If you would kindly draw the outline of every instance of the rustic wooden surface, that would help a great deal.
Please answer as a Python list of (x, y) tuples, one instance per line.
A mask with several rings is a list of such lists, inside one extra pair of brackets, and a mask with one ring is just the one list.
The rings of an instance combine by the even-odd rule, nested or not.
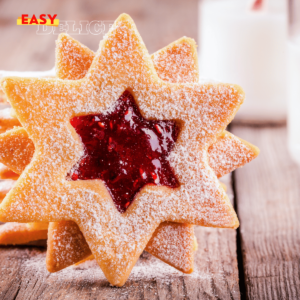
[[(240, 228), (241, 242), (238, 246), (243, 251), (243, 269), (245, 281), (246, 294), (242, 294), (242, 298), (253, 299), (300, 299), (299, 265), (300, 223), (298, 222), (300, 210), (300, 169), (289, 158), (286, 145), (286, 127), (257, 127), (233, 126), (233, 133), (257, 145), (262, 150), (258, 159), (247, 166), (235, 172), (234, 181), (238, 214), (241, 224)], [(71, 269), (55, 274), (48, 274), (43, 266), (44, 252), (35, 248), (2, 248), (0, 252), (0, 266), (1, 270), (0, 299), (72, 299), (79, 296), (84, 299), (240, 299), (236, 255), (235, 232), (230, 230), (221, 230), (197, 227), (196, 233), (200, 247), (196, 253), (196, 270), (194, 275), (176, 274), (172, 271), (161, 274), (157, 272), (152, 275), (142, 277), (132, 276), (123, 288), (111, 288), (102, 277), (91, 277), (87, 269)], [(144, 255), (138, 264), (145, 264), (144, 271), (152, 273), (152, 263), (158, 263), (148, 255)]]
[[(121, 289), (110, 286), (97, 265), (93, 263), (88, 263), (81, 266), (68, 268), (60, 272), (53, 274), (48, 273), (45, 267), (45, 249), (33, 247), (0, 247), (0, 299), (82, 299), (157, 299), (161, 300), (168, 299), (221, 299), (236, 300), (240, 299), (236, 253), (235, 230), (196, 227), (195, 232), (199, 244), (199, 248), (195, 255), (196, 270), (190, 275), (184, 275), (154, 258), (148, 253), (143, 254), (129, 279)], [(229, 197), (233, 198), (229, 176), (225, 181), (227, 185)]]
[(257, 159), (246, 167), (236, 171), (235, 178), (236, 193), (241, 236), (245, 279), (248, 299), (300, 299), (299, 261), (300, 257), (299, 247), (300, 243), (300, 169), (291, 160), (287, 152), (286, 139), (287, 132), (285, 127), (254, 128), (240, 127), (233, 127), (233, 133), (250, 141), (261, 149), (261, 153)]

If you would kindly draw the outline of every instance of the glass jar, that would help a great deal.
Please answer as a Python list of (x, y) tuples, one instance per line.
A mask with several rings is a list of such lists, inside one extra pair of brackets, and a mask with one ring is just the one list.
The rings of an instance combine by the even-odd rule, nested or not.
[(246, 96), (243, 104), (235, 117), (235, 121), (251, 123), (282, 123), (286, 121), (287, 113), (286, 74), (286, 55), (287, 23), (286, 0), (259, 1), (264, 4), (260, 9), (251, 7), (250, 3), (258, 1), (234, 0), (204, 0), (200, 2), (199, 21), (200, 76), (203, 78), (238, 84), (244, 89)]
[(300, 165), (300, 0), (289, 0), (288, 4), (289, 6), (288, 10), (289, 14), (289, 26), (288, 49), (288, 62), (287, 75), (288, 105), (288, 145), (290, 153), (293, 159)]

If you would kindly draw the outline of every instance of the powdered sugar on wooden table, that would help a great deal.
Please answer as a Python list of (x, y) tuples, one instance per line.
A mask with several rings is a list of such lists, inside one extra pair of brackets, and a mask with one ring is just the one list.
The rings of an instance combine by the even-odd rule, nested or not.
[[(199, 273), (197, 269), (191, 274), (184, 274), (180, 272), (156, 258), (146, 252), (144, 252), (134, 267), (128, 279), (128, 282), (138, 280), (140, 281), (155, 280), (171, 281), (173, 277), (183, 276), (191, 278), (211, 278), (212, 275), (208, 273)], [(52, 280), (59, 280), (60, 278), (69, 279), (74, 279), (80, 276), (81, 280), (88, 280), (92, 282), (107, 281), (106, 278), (95, 260), (89, 260), (77, 265), (71, 266), (56, 273), (53, 273), (49, 275)], [(41, 253), (40, 251), (32, 251), (30, 257), (24, 261), (24, 269), (30, 269), (34, 272), (44, 275), (49, 274), (46, 269), (45, 264), (45, 253)]]

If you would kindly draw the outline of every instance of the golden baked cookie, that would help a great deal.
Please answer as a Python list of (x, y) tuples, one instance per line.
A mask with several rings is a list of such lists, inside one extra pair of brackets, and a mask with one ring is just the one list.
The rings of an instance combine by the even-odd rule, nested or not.
[(33, 229), (25, 223), (20, 223), (12, 222), (10, 223), (6, 223), (2, 225), (0, 225), (0, 244), (3, 245), (17, 245), (26, 244), (33, 241), (42, 240), (47, 239), (47, 234), (48, 230), (46, 229)]
[(11, 110), (10, 108), (6, 108), (1, 110), (0, 111), (0, 133), (2, 133), (9, 129), (11, 129), (15, 126), (20, 126), (20, 123), (16, 117), (11, 116)]
[(9, 168), (3, 164), (1, 162), (0, 164), (0, 179), (4, 180), (7, 179), (11, 179), (15, 180), (18, 179), (19, 176), (20, 175), (14, 172)]
[[(193, 254), (193, 231), (191, 226), (186, 224), (178, 224), (177, 223), (162, 223), (157, 229), (151, 240), (149, 241), (145, 250), (156, 256), (179, 270), (187, 273), (191, 271), (193, 266), (193, 261), (191, 257)], [(199, 82), (197, 54), (195, 42), (187, 38), (182, 38), (155, 53), (151, 57), (158, 75), (162, 79), (169, 82)], [(88, 257), (91, 253), (77, 225), (73, 222), (63, 222), (50, 225), (49, 232), (48, 248), (47, 257), (48, 265), (52, 266), (51, 271), (58, 271)], [(258, 153), (258, 149), (247, 142), (244, 143), (236, 137), (225, 130), (218, 140), (220, 140), (220, 147), (218, 141), (213, 146), (209, 148), (210, 160), (210, 165), (213, 165), (218, 177), (220, 177), (245, 164), (255, 158)], [(57, 76), (64, 79), (82, 79), (86, 74), (94, 57), (94, 53), (90, 50), (69, 36), (62, 33), (57, 40), (56, 63), (56, 68)], [(52, 237), (51, 230), (56, 231)], [(156, 235), (162, 238), (155, 238)], [(68, 229), (68, 225), (73, 227)], [(174, 226), (173, 230), (170, 229)]]
[[(163, 237), (161, 240), (152, 238), (147, 245), (146, 250), (178, 269), (184, 272), (191, 272), (193, 265), (192, 254), (193, 256), (193, 230), (190, 225), (166, 223), (166, 228), (163, 222), (156, 231), (159, 236)], [(186, 38), (182, 38), (159, 51), (151, 56), (158, 74), (160, 78), (170, 82), (198, 82), (197, 59), (195, 45), (193, 40)], [(85, 241), (83, 240), (84, 245), (78, 245), (78, 241), (77, 237), (82, 236), (76, 224), (72, 222), (62, 222), (60, 229), (59, 224), (53, 225), (49, 228), (55, 228), (56, 232), (64, 232), (61, 235), (55, 234), (54, 237), (49, 239), (48, 244), (49, 249), (53, 249), (53, 251), (48, 251), (48, 260), (53, 261), (50, 265), (55, 267), (50, 271), (57, 271), (78, 261), (84, 258), (91, 253)], [(80, 79), (86, 74), (94, 56), (93, 52), (78, 42), (67, 35), (60, 35), (58, 42), (57, 59), (58, 63), (56, 68), (58, 75), (64, 79)], [(214, 158), (213, 163), (219, 178), (220, 171), (215, 161), (223, 162), (222, 170), (225, 175), (224, 168), (229, 166), (231, 170), (244, 164), (255, 157), (255, 147), (241, 147), (244, 145), (236, 138), (236, 145), (231, 143), (231, 135), (228, 133), (219, 138), (222, 140), (230, 140), (228, 147), (236, 147), (233, 149), (225, 149), (224, 145), (221, 147), (216, 146), (212, 152)], [(65, 250), (64, 237), (68, 237), (68, 251)], [(233, 150), (233, 155), (226, 160), (226, 155), (230, 155), (228, 150)], [(2, 149), (7, 149), (2, 139), (0, 143)], [(22, 161), (30, 161), (33, 153), (27, 159), (22, 158)], [(66, 224), (74, 227), (67, 232)], [(32, 223), (39, 229), (41, 223)], [(86, 249), (86, 251), (78, 251), (79, 248)], [(25, 149), (26, 145), (18, 146)], [(34, 149), (32, 142), (28, 142), (33, 146), (30, 148)], [(17, 135), (20, 131), (14, 130)], [(67, 259), (63, 258), (65, 252)], [(176, 230), (170, 230), (171, 226)], [(8, 148), (13, 148), (10, 144)], [(24, 139), (22, 135), (20, 139)], [(51, 237), (51, 229), (49, 235)], [(161, 246), (156, 249), (159, 244)]]
[(0, 162), (16, 173), (20, 174), (24, 171), (25, 167), (29, 164), (33, 156), (35, 149), (34, 144), (30, 138), (29, 138), (27, 133), (25, 129), (21, 127), (16, 127), (10, 130), (9, 130), (4, 133), (0, 134)]
[(10, 190), (13, 188), (16, 182), (15, 180), (6, 180), (4, 181), (0, 181), (0, 202), (2, 202), (2, 201)]
[[(181, 271), (189, 273), (193, 271), (193, 262), (194, 240), (193, 229), (191, 225), (174, 224), (174, 229), (169, 236), (164, 231), (164, 223), (156, 231), (161, 236), (170, 238), (162, 240), (160, 244), (162, 245), (159, 249), (155, 249), (151, 239), (148, 244), (147, 250), (159, 258), (162, 257), (165, 261)], [(60, 67), (57, 68), (59, 76), (64, 77), (63, 79), (77, 79), (86, 73), (94, 56), (93, 52), (68, 36), (66, 35), (61, 35), (59, 40), (62, 40), (63, 47), (60, 47), (61, 50), (68, 48), (68, 51), (61, 51), (57, 58), (60, 61), (73, 61), (73, 69), (69, 72), (73, 76), (67, 76), (59, 73)], [(182, 39), (168, 47), (173, 51), (168, 55), (164, 54), (167, 48), (160, 51), (164, 57), (163, 61), (159, 54), (155, 54), (156, 60), (170, 64), (170, 54), (176, 55), (177, 61), (181, 61), (180, 67), (176, 67), (177, 71), (176, 76), (178, 77), (181, 72), (183, 81), (190, 80), (191, 75), (198, 78), (196, 55), (196, 50), (194, 41), (190, 39)], [(59, 266), (59, 269), (70, 264), (72, 255), (68, 253), (68, 260), (65, 261), (65, 264), (61, 263), (64, 259), (60, 259), (60, 263), (55, 262), (55, 267)], [(86, 67), (85, 73), (78, 76), (79, 68), (82, 64)], [(173, 254), (163, 245), (168, 245), (174, 249)], [(70, 233), (76, 232), (77, 227), (75, 223), (69, 222), (75, 227)], [(78, 255), (82, 253), (76, 249), (78, 248), (75, 244), (75, 254)], [(161, 70), (159, 73), (165, 76), (168, 75), (166, 71)], [(38, 230), (41, 223), (30, 223), (35, 225)], [(52, 239), (50, 238), (48, 242), (48, 248), (52, 249), (50, 244)], [(2, 150), (6, 148), (4, 144), (0, 142)], [(179, 231), (176, 239), (176, 229), (182, 227)], [(21, 134), (18, 130), (13, 130), (14, 133)], [(9, 149), (15, 149), (10, 144)], [(24, 149), (24, 145), (17, 145)], [(23, 156), (22, 161), (27, 161)], [(66, 233), (63, 237), (69, 236)], [(171, 226), (169, 222), (167, 228)], [(53, 251), (48, 251), (49, 255)], [(57, 257), (56, 252), (53, 256)], [(92, 56), (90, 60), (88, 56)], [(174, 62), (174, 57), (171, 58)], [(20, 139), (22, 142), (23, 136)], [(59, 236), (56, 233), (55, 237)], [(51, 236), (51, 229), (49, 235)], [(79, 231), (78, 236), (81, 235)], [(88, 59), (87, 63), (84, 62)], [(62, 247), (61, 243), (58, 244)], [(31, 158), (32, 155), (27, 158)]]
[[(145, 250), (168, 264), (185, 273), (190, 273), (193, 269), (193, 254), (197, 247), (197, 243), (194, 234), (193, 226), (188, 224), (184, 224), (169, 222), (163, 222), (156, 230), (149, 241), (145, 249)], [(88, 258), (91, 259), (95, 259), (84, 237), (76, 223), (69, 221), (62, 221), (60, 222), (50, 222), (49, 229), (48, 239), (47, 258), (47, 264), (53, 267), (55, 272), (77, 263), (81, 262)]]
[[(52, 222), (72, 220), (78, 225), (103, 272), (112, 284), (120, 286), (124, 284), (134, 264), (160, 223), (167, 221), (217, 227), (237, 228), (238, 224), (236, 216), (228, 199), (212, 169), (208, 165), (207, 150), (215, 141), (232, 119), (244, 98), (243, 92), (238, 86), (230, 84), (172, 84), (159, 80), (151, 60), (132, 20), (126, 15), (121, 15), (104, 39), (86, 76), (82, 80), (68, 81), (53, 79), (42, 79), (6, 78), (2, 79), (2, 86), (21, 123), (35, 144), (35, 154), (30, 164), (0, 206), (0, 220), (5, 221), (30, 222)], [(83, 116), (107, 114), (113, 110), (115, 101), (126, 91), (133, 96), (144, 118), (158, 122), (165, 120), (175, 120), (180, 131), (174, 147), (168, 156), (168, 160), (176, 175), (179, 185), (175, 188), (151, 185), (144, 186), (124, 213), (119, 213), (104, 183), (100, 180), (66, 180), (66, 176), (81, 158), (85, 151), (80, 138), (70, 123), (70, 119)]]
[(4, 93), (2, 89), (0, 87), (0, 103), (6, 103), (7, 101), (7, 100)]

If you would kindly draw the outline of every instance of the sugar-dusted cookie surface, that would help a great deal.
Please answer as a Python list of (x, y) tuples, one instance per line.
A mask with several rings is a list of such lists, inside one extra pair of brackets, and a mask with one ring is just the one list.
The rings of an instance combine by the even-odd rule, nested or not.
[(4, 93), (1, 87), (0, 90), (0, 103), (6, 103), (7, 101)]
[[(160, 240), (161, 247), (155, 249), (155, 245), (159, 244), (157, 238), (154, 246), (152, 238), (146, 248), (147, 251), (183, 272), (188, 273), (193, 272), (193, 267), (194, 237), (192, 225), (170, 223), (166, 224), (162, 223), (157, 229), (153, 236), (159, 235), (165, 239)], [(151, 56), (156, 70), (159, 77), (170, 82), (198, 82), (198, 66), (196, 48), (195, 42), (191, 39), (183, 38), (156, 52)], [(78, 251), (78, 242), (83, 242), (82, 249), (87, 249), (85, 239), (78, 241), (77, 236), (79, 236), (78, 227), (75, 223), (67, 222), (68, 226), (73, 226), (68, 235), (66, 223), (52, 225), (49, 229), (49, 237), (51, 237), (53, 229), (57, 233), (48, 241), (47, 264), (48, 268), (52, 271), (56, 271), (75, 263), (91, 254), (91, 251)], [(66, 34), (61, 34), (56, 42), (57, 46), (56, 55), (56, 69), (57, 77), (64, 79), (80, 79), (85, 76), (96, 54)], [(171, 253), (166, 245), (172, 247), (174, 251)], [(174, 226), (174, 230), (168, 234), (169, 228)], [(64, 242), (63, 238), (68, 236), (68, 243)], [(57, 232), (65, 232), (60, 235)], [(73, 239), (71, 233), (75, 236)], [(68, 249), (65, 248), (67, 243)], [(65, 255), (67, 259), (63, 259)], [(70, 251), (73, 253), (71, 256)]]
[(3, 164), (1, 162), (0, 164), (0, 179), (4, 180), (7, 179), (11, 179), (15, 180), (18, 179), (19, 176), (20, 175), (14, 172), (9, 168)]
[(34, 144), (30, 138), (29, 138), (27, 133), (25, 129), (21, 127), (16, 127), (10, 130), (9, 130), (4, 133), (0, 134), (0, 162), (16, 173), (20, 174), (24, 171), (25, 167), (29, 164), (34, 154), (35, 149)]
[(224, 131), (218, 138), (217, 142), (211, 145), (208, 150), (209, 164), (212, 168), (218, 178), (219, 178), (227, 174), (251, 161), (257, 157), (259, 153), (259, 149), (255, 146), (246, 141), (241, 139), (226, 131)]
[(40, 230), (30, 228), (27, 223), (20, 223), (13, 222), (9, 223), (6, 223), (2, 225), (0, 225), (0, 244), (3, 245), (19, 245), (24, 244), (35, 241), (47, 239), (47, 234), (48, 230), (46, 229), (38, 229)]
[[(150, 239), (146, 249), (157, 257), (162, 257), (165, 262), (184, 272), (191, 273), (193, 269), (194, 238), (192, 225), (177, 224), (173, 223), (175, 229), (170, 234), (162, 232), (171, 227), (171, 222), (166, 227), (162, 223), (156, 231), (165, 239), (160, 241), (162, 246), (157, 250)], [(194, 77), (194, 81), (198, 81), (196, 49), (194, 40), (183, 38), (152, 55), (159, 63), (154, 64), (158, 66), (164, 62), (165, 68), (160, 68), (158, 74), (171, 79), (171, 74), (167, 65), (172, 63), (177, 65), (172, 70), (177, 79), (184, 82)], [(56, 66), (57, 74), (65, 79), (78, 79), (85, 75), (95, 55), (92, 51), (82, 45), (67, 35), (62, 34), (59, 38), (57, 56), (58, 62)], [(66, 224), (73, 224), (74, 228), (70, 228), (70, 234), (74, 232), (75, 238), (70, 238), (66, 246), (63, 239), (68, 234), (59, 235), (57, 234), (51, 239), (51, 226), (49, 231), (48, 252), (48, 267), (51, 271), (55, 271), (59, 270), (84, 258), (86, 253), (78, 250), (77, 244), (77, 237), (80, 233), (77, 225), (71, 221)], [(53, 245), (60, 245), (60, 250), (54, 253), (49, 249), (57, 249), (57, 247), (51, 246), (51, 242), (56, 238), (61, 240)], [(56, 232), (66, 232), (65, 223), (61, 222), (62, 229), (56, 227)], [(171, 244), (174, 251), (171, 253), (166, 245)], [(41, 223), (31, 223), (36, 225), (38, 230)], [(60, 72), (61, 69), (68, 70), (68, 73)], [(5, 148), (5, 144), (0, 142), (0, 147)], [(177, 239), (175, 233), (178, 228)], [(86, 245), (82, 245), (82, 249), (86, 248)], [(75, 258), (73, 263), (70, 258)], [(156, 245), (158, 245), (158, 239), (156, 239)], [(70, 255), (73, 249), (74, 255)], [(62, 258), (65, 253), (66, 259)], [(85, 67), (80, 70), (80, 66)], [(162, 60), (160, 56), (164, 56)], [(70, 241), (74, 241), (73, 245)], [(74, 244), (74, 249), (71, 248)], [(88, 255), (91, 255), (89, 250)], [(65, 248), (67, 246), (67, 253)], [(67, 63), (72, 62), (72, 64)]]
[[(137, 259), (161, 222), (169, 221), (217, 227), (237, 228), (238, 224), (236, 215), (225, 193), (208, 163), (207, 150), (227, 126), (243, 101), (244, 93), (238, 86), (226, 84), (171, 84), (160, 80), (155, 72), (153, 64), (139, 35), (132, 20), (126, 15), (121, 15), (102, 42), (90, 69), (84, 79), (73, 81), (67, 81), (55, 79), (40, 79), (6, 78), (2, 79), (2, 86), (20, 121), (34, 142), (36, 149), (34, 157), (19, 179), (14, 189), (9, 193), (0, 206), (0, 220), (17, 222), (73, 220), (77, 223), (104, 274), (113, 285), (123, 285)], [(67, 173), (84, 153), (80, 140), (68, 121), (74, 116), (104, 113), (113, 108), (114, 101), (126, 90), (130, 89), (145, 119), (174, 120), (180, 125), (180, 134), (169, 159), (180, 184), (179, 188), (173, 189), (160, 186), (146, 186), (138, 194), (125, 213), (119, 214), (105, 186), (100, 180), (80, 181), (71, 182), (65, 179)]]
[[(190, 272), (193, 266), (192, 262), (193, 248), (193, 231), (191, 225), (168, 223), (165, 229), (163, 222), (156, 231), (159, 236), (164, 237), (161, 240), (152, 238), (147, 245), (146, 250), (178, 269), (184, 272)], [(159, 51), (151, 56), (158, 74), (160, 78), (170, 82), (198, 82), (198, 68), (195, 44), (192, 39), (182, 38)], [(82, 235), (79, 230), (77, 225), (72, 222), (61, 222), (62, 228), (59, 228), (60, 224), (50, 227), (49, 235), (51, 238), (51, 229), (55, 228), (56, 233), (48, 242), (48, 254), (47, 259), (52, 271), (57, 271), (74, 263), (84, 258), (91, 253), (84, 239), (79, 241), (77, 237)], [(93, 52), (67, 35), (62, 34), (59, 38), (57, 44), (58, 45), (56, 70), (58, 75), (66, 79), (78, 79), (85, 75), (94, 56)], [(236, 168), (248, 161), (241, 160), (242, 156), (249, 160), (253, 159), (256, 154), (252, 151), (251, 157), (251, 147), (242, 147), (243, 144), (235, 143), (234, 155), (230, 156), (227, 160), (225, 167)], [(230, 153), (224, 152), (223, 147), (215, 147), (211, 154), (215, 155), (214, 169), (218, 172), (219, 168), (216, 164), (219, 158), (219, 163), (224, 161), (224, 157)], [(35, 226), (37, 230), (41, 229), (40, 223), (30, 223)], [(68, 235), (66, 223), (75, 228), (70, 228)], [(6, 149), (2, 139), (1, 149)], [(87, 249), (87, 251), (78, 251), (78, 248)], [(228, 136), (228, 134), (222, 136), (222, 140)], [(68, 241), (64, 242), (64, 237), (68, 237)], [(65, 232), (58, 236), (57, 232)], [(174, 225), (174, 230), (169, 229)], [(82, 241), (83, 245), (77, 246)], [(26, 148), (25, 144), (20, 148)], [(217, 141), (214, 145), (218, 145)], [(159, 244), (161, 246), (156, 249)]]
[(4, 181), (0, 181), (0, 202), (2, 202), (2, 201), (10, 190), (13, 188), (16, 182), (15, 180), (6, 180)]
[[(158, 75), (162, 79), (169, 82), (199, 82), (197, 56), (195, 44), (193, 40), (187, 38), (183, 38), (154, 53), (151, 57)], [(168, 223), (165, 228), (163, 222), (156, 231), (162, 239), (156, 239), (152, 238), (147, 245), (146, 250), (178, 269), (184, 272), (188, 272), (192, 269), (188, 266), (192, 263), (192, 243), (193, 239), (191, 226), (184, 224)], [(51, 271), (57, 271), (74, 263), (85, 258), (90, 255), (86, 244), (80, 247), (87, 251), (78, 251), (78, 243), (85, 242), (84, 238), (78, 241), (77, 236), (79, 237), (78, 226), (69, 221), (68, 226), (73, 226), (68, 235), (66, 223), (51, 225), (49, 235), (50, 237), (52, 228), (56, 232), (63, 232), (64, 234), (56, 234), (48, 242), (48, 246), (52, 251), (47, 251), (48, 266), (51, 266)], [(92, 61), (94, 57), (94, 53), (67, 35), (61, 34), (57, 40), (56, 65), (56, 71), (58, 76), (66, 79), (80, 78), (86, 74), (90, 65), (86, 62)], [(215, 147), (211, 151), (215, 158), (214, 167), (217, 171), (218, 176), (226, 174), (234, 169), (241, 166), (255, 158), (258, 153), (258, 149), (250, 144), (245, 144), (229, 133), (224, 132), (220, 138), (222, 142), (222, 146), (218, 148), (218, 141), (214, 143)], [(235, 148), (232, 156), (227, 150), (231, 147)], [(224, 138), (229, 144), (225, 153)], [(63, 242), (65, 236), (68, 236), (68, 242)], [(222, 165), (221, 169), (215, 162), (218, 161)], [(225, 168), (228, 168), (228, 172), (225, 172)], [(156, 249), (160, 242), (161, 246)], [(168, 250), (172, 247), (173, 251)], [(186, 252), (183, 251), (186, 246)], [(169, 229), (174, 226), (173, 230)], [(223, 160), (227, 157), (226, 161)]]
[[(194, 237), (194, 233), (193, 226), (188, 224), (182, 224), (170, 222), (163, 222), (156, 230), (146, 246), (145, 250), (168, 264), (185, 273), (189, 273), (194, 269), (190, 269), (193, 265), (193, 253), (197, 247), (197, 243)], [(52, 253), (52, 255), (47, 255), (47, 264), (54, 267), (54, 271), (58, 271), (69, 266), (80, 262), (88, 258), (93, 259), (92, 253), (81, 232), (76, 223), (69, 221), (63, 221), (59, 222), (52, 222), (49, 226), (49, 231), (51, 234), (48, 238), (48, 247), (47, 252)]]
[(15, 126), (20, 126), (20, 123), (17, 118), (13, 117), (11, 114), (11, 110), (10, 108), (7, 108), (0, 110), (0, 133), (2, 133), (9, 129), (11, 129)]

